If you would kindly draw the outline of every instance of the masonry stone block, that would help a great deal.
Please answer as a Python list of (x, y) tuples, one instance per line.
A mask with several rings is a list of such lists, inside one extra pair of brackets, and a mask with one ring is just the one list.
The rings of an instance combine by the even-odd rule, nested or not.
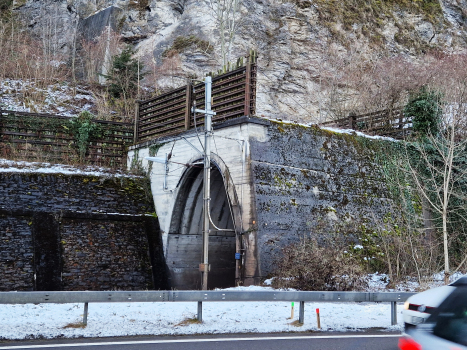
[(0, 291), (19, 290), (139, 290), (167, 288), (167, 274), (164, 260), (158, 219), (148, 214), (154, 212), (152, 201), (146, 190), (143, 178), (120, 177), (29, 173), (9, 173), (1, 172), (0, 177), (0, 260)]

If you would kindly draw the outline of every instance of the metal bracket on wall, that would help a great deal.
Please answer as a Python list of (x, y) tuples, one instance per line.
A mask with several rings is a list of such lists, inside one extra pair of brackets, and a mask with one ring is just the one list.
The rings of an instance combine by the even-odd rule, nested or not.
[(183, 140), (187, 143), (197, 152), (201, 155), (203, 156), (203, 153), (199, 150), (189, 141), (184, 137), (180, 138)]

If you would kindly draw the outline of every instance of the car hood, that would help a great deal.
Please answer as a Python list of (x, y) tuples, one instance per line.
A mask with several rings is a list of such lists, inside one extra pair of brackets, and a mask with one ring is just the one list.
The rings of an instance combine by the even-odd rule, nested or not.
[(422, 305), (434, 307), (438, 307), (444, 300), (445, 298), (455, 290), (455, 287), (449, 286), (443, 286), (435, 288), (419, 293), (408, 298), (407, 301), (411, 304)]

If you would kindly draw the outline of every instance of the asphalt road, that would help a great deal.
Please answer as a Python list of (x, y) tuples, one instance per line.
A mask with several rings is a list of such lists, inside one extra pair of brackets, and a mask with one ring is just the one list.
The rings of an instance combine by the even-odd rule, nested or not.
[(261, 350), (265, 349), (274, 350), (351, 350), (355, 349), (364, 350), (398, 350), (397, 344), (400, 334), (394, 333), (372, 332), (346, 333), (327, 333), (276, 334), (241, 334), (189, 336), (112, 338), (90, 339), (16, 341), (0, 341), (0, 350), (44, 349), (65, 350), (176, 350), (180, 349), (187, 350)]

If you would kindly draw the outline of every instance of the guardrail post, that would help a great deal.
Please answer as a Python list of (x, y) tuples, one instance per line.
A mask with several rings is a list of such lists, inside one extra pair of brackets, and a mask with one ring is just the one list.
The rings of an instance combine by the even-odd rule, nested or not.
[(88, 305), (87, 301), (84, 305), (83, 321), (83, 323), (86, 327), (87, 323), (88, 309)]
[(300, 301), (299, 316), (299, 323), (303, 324), (304, 322), (304, 313), (305, 301)]
[(397, 323), (397, 303), (396, 301), (392, 301), (391, 304), (391, 325), (396, 325)]
[(200, 322), (202, 322), (202, 302), (200, 301), (198, 301), (198, 307), (197, 320)]

